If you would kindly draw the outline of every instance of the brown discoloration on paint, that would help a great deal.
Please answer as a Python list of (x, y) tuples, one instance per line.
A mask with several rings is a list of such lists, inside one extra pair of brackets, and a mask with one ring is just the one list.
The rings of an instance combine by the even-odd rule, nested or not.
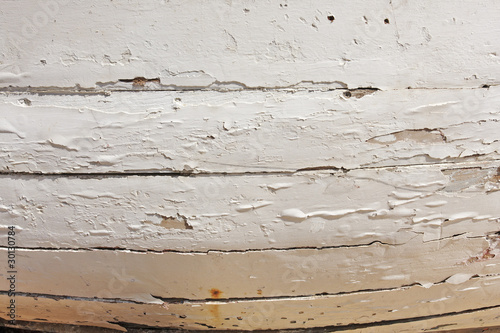
[(257, 292), (258, 295), (262, 295), (262, 290), (260, 289), (258, 289)]
[(216, 299), (221, 298), (221, 295), (223, 292), (216, 288), (212, 288), (211, 290), (210, 288), (211, 298)]
[[(212, 317), (216, 326), (220, 324), (221, 320), (220, 309), (219, 310), (220, 305), (218, 304), (211, 304), (207, 307), (209, 307), (209, 311), (212, 316)], [(212, 299), (219, 299), (223, 293), (222, 291), (216, 288), (209, 289), (211, 296)]]
[(213, 318), (214, 322), (214, 324), (219, 324), (221, 320), (219, 305), (220, 304), (212, 304), (207, 307), (209, 307), (209, 311)]

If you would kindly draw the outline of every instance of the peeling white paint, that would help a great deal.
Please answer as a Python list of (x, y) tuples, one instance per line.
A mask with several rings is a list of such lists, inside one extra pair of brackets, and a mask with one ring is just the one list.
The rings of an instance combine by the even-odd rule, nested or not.
[[(333, 174), (309, 171), (293, 175), (208, 176), (196, 177), (132, 176), (87, 178), (56, 176), (47, 177), (17, 176), (1, 176), (3, 186), (1, 215), (4, 221), (24, 229), (17, 237), (24, 247), (75, 248), (106, 246), (141, 250), (145, 249), (160, 250), (168, 249), (184, 251), (230, 250), (351, 245), (376, 241), (394, 244), (403, 243), (421, 233), (427, 242), (465, 233), (470, 237), (485, 237), (486, 233), (497, 231), (499, 216), (496, 205), (500, 192), (487, 192), (485, 185), (487, 181), (496, 181), (497, 167), (494, 162), (489, 169), (482, 163), (484, 169), (474, 169), (482, 176), (464, 186), (460, 180), (444, 173), (439, 166), (404, 167), (393, 170), (355, 170)], [(161, 226), (161, 217), (156, 223), (149, 223), (151, 214), (164, 217), (182, 215), (193, 229), (170, 229)], [(413, 191), (417, 188), (421, 195), (397, 207), (391, 204), (395, 191)], [(260, 185), (266, 182), (294, 184), (285, 190), (272, 191)], [(448, 192), (458, 181), (461, 191)], [(0, 238), (1, 245), (6, 245), (6, 236)], [(435, 201), (447, 201), (436, 207)], [(457, 166), (455, 173), (465, 170)], [(46, 231), (42, 234), (37, 231), (39, 227)]]
[[(124, 172), (275, 172), (327, 167), (348, 169), (357, 168), (475, 161), (499, 159), (500, 141), (497, 134), (500, 117), (500, 90), (494, 86), (488, 89), (379, 91), (361, 98), (342, 99), (343, 91), (319, 92), (298, 91), (292, 94), (283, 91), (205, 92), (116, 92), (106, 96), (0, 94), (0, 114), (7, 127), (0, 134), (0, 139), (5, 143), (0, 153), (0, 169), (4, 172), (81, 173)], [(437, 100), (451, 99), (457, 99), (459, 103), (440, 108), (439, 113), (431, 111), (433, 107), (417, 112), (408, 111), (416, 105), (428, 105)], [(394, 199), (407, 200), (417, 194), (410, 190), (395, 190)], [(394, 141), (382, 143), (372, 139), (397, 132)], [(467, 107), (467, 101), (472, 98), (482, 105), (480, 109)], [(285, 189), (285, 184), (268, 184), (271, 190)], [(19, 99), (30, 100), (30, 106), (17, 104)], [(231, 130), (224, 129), (223, 123), (232, 120)], [(177, 98), (182, 100), (182, 106), (177, 105)], [(50, 123), (50, 127), (38, 125)]]
[[(152, 0), (121, 2), (45, 0), (34, 3), (21, 0), (2, 4), (0, 30), (0, 112), (0, 251), (7, 258), (9, 226), (16, 227), (19, 321), (97, 326), (126, 331), (127, 324), (194, 330), (338, 329), (360, 332), (413, 332), (498, 325), (500, 234), (498, 203), (500, 192), (500, 98), (498, 57), (500, 42), (494, 36), (498, 26), (499, 2), (492, 0), (478, 2), (375, 0), (368, 6), (360, 1), (266, 2), (231, 1), (191, 3), (179, 0)], [(9, 290), (9, 280), (0, 278), (0, 290)], [(85, 29), (75, 29), (75, 22), (87, 22)], [(2, 307), (0, 317), (8, 320), (7, 308)]]

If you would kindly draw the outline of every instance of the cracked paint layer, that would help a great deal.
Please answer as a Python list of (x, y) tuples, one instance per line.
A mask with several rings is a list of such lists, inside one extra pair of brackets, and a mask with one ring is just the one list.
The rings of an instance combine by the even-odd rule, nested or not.
[[(0, 28), (0, 98), (0, 254), (5, 258), (10, 250), (6, 232), (14, 225), (16, 245), (18, 323), (40, 324), (64, 332), (76, 329), (125, 331), (134, 329), (243, 330), (319, 329), (364, 332), (423, 332), (500, 325), (499, 306), (500, 214), (498, 210), (500, 174), (498, 38), (492, 38), (499, 25), (500, 2), (493, 0), (457, 4), (450, 0), (374, 0), (369, 5), (359, 0), (254, 3), (241, 0), (192, 4), (180, 0), (119, 2), (44, 0), (33, 3), (21, 0), (4, 2)], [(0, 278), (1, 304), (9, 302), (9, 280)], [(0, 307), (0, 326), (6, 326), (9, 309)], [(75, 22), (92, 22), (84, 29), (75, 29)], [(0, 277), (8, 270), (4, 261)]]
[[(464, 235), (433, 242), (422, 242), (422, 236), (415, 237), (404, 244), (392, 245), (376, 243), (364, 245), (317, 249), (309, 248), (255, 250), (241, 252), (209, 251), (202, 253), (190, 253), (168, 252), (157, 253), (107, 249), (17, 249), (17, 254), (24, 259), (18, 263), (18, 270), (23, 277), (17, 286), (22, 292), (80, 297), (97, 297), (139, 301), (144, 300), (146, 295), (180, 301), (184, 299), (198, 300), (211, 299), (261, 299), (315, 295), (330, 295), (381, 290), (416, 285), (428, 288), (443, 281), (456, 284), (462, 283), (477, 275), (484, 276), (495, 275), (498, 271), (498, 259), (470, 261), (467, 265), (460, 264), (471, 255), (488, 248), (488, 241), (483, 237), (468, 238)], [(8, 281), (0, 281), (0, 290), (8, 289)], [(114, 286), (111, 293), (103, 293), (110, 285)], [(63, 280), (53, 281), (55, 276), (64, 276)], [(6, 254), (6, 248), (1, 248), (0, 253)], [(87, 267), (93, 267), (91, 274)], [(45, 272), (44, 267), (51, 267)]]
[[(0, 203), (1, 224), (18, 226), (19, 230), (17, 238), (22, 247), (63, 248), (108, 247), (134, 250), (177, 251), (236, 250), (276, 248), (321, 247), (365, 244), (377, 241), (389, 244), (403, 244), (420, 233), (425, 241), (433, 241), (465, 233), (470, 237), (483, 237), (488, 232), (498, 232), (500, 218), (497, 207), (500, 192), (492, 189), (498, 187), (498, 162), (476, 162), (467, 164), (449, 164), (335, 171), (306, 171), (294, 174), (218, 175), (178, 176), (118, 175), (107, 177), (100, 175), (90, 177), (55, 175), (0, 175), (4, 189)], [(1, 246), (8, 243), (4, 234), (0, 239)], [(466, 171), (467, 177), (458, 176)]]
[[(467, 2), (457, 6), (450, 0), (436, 2), (375, 0), (367, 7), (363, 1), (340, 1), (334, 4), (326, 0), (316, 1), (312, 4), (300, 2), (292, 4), (273, 2), (261, 4), (238, 1), (203, 4), (197, 7), (185, 6), (183, 0), (167, 1), (146, 0), (134, 4), (136, 11), (132, 17), (129, 3), (93, 1), (83, 3), (60, 0), (31, 6), (28, 0), (3, 6), (4, 17), (11, 17), (0, 22), (0, 30), (6, 32), (0, 41), (3, 51), (0, 57), (0, 86), (100, 87), (110, 89), (132, 89), (149, 85), (154, 89), (169, 87), (173, 89), (192, 88), (207, 88), (220, 85), (250, 88), (288, 87), (303, 82), (340, 82), (347, 87), (377, 87), (381, 89), (431, 87), (476, 87), (486, 84), (498, 84), (498, 40), (489, 36), (498, 24), (499, 5), (497, 1)], [(79, 29), (73, 34), (66, 33), (79, 19), (92, 23), (92, 29)]]
[[(332, 296), (315, 296), (255, 301), (213, 301), (154, 304), (97, 300), (89, 301), (67, 297), (56, 299), (42, 295), (19, 295), (19, 302), (25, 305), (26, 311), (22, 317), (23, 320), (45, 319), (49, 322), (59, 322), (106, 327), (123, 330), (131, 324), (151, 326), (162, 327), (192, 329), (203, 329), (207, 327), (236, 330), (267, 329), (281, 329), (289, 327), (292, 321), (299, 328), (327, 327), (334, 329), (382, 329), (386, 326), (401, 326), (412, 331), (425, 331), (437, 323), (453, 323), (458, 328), (464, 328), (500, 324), (498, 317), (498, 276), (471, 279), (459, 285), (444, 283), (427, 288), (416, 286), (384, 291), (364, 292)], [(493, 296), (487, 299), (483, 297), (486, 292)], [(54, 309), (53, 313), (48, 313), (45, 309)], [(482, 323), (477, 319), (488, 320)], [(0, 295), (3, 300), (7, 296)], [(1, 308), (0, 313), (6, 313)]]
[[(474, 89), (376, 91), (362, 97), (345, 97), (345, 91), (318, 92), (254, 91), (222, 93), (216, 92), (117, 92), (106, 95), (41, 95), (9, 93), (0, 94), (0, 138), (4, 144), (0, 152), (0, 172), (57, 173), (194, 173), (289, 172), (318, 168), (357, 168), (499, 160), (500, 142), (497, 136), (500, 117), (500, 88)], [(38, 125), (49, 122), (51, 127)]]

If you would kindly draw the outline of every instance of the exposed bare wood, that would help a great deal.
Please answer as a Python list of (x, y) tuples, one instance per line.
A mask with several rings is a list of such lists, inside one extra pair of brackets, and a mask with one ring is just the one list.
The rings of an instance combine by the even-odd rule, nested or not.
[[(443, 283), (427, 288), (417, 286), (387, 291), (367, 292), (333, 296), (317, 296), (272, 300), (232, 301), (219, 300), (196, 302), (187, 301), (181, 304), (144, 304), (110, 301), (74, 300), (70, 298), (56, 299), (42, 296), (28, 297), (20, 295), (17, 299), (24, 310), (19, 320), (42, 321), (106, 327), (118, 329), (124, 324), (135, 324), (156, 327), (175, 327), (187, 329), (235, 329), (239, 330), (328, 327), (354, 331), (360, 329), (379, 329), (383, 331), (392, 325), (413, 331), (423, 331), (439, 325), (453, 323), (453, 328), (459, 328), (500, 324), (500, 318), (498, 314), (499, 276), (470, 279), (460, 284)], [(4, 318), (6, 309), (0, 309)], [(0, 296), (5, 301), (7, 296)], [(471, 320), (471, 314), (475, 319)]]
[[(90, 297), (128, 299), (139, 301), (154, 301), (154, 297), (184, 299), (202, 299), (211, 298), (238, 299), (346, 293), (362, 290), (382, 290), (418, 284), (427, 288), (448, 279), (467, 278), (476, 275), (497, 274), (499, 262), (497, 258), (477, 258), (494, 243), (485, 238), (468, 238), (461, 236), (439, 241), (423, 243), (419, 235), (405, 244), (396, 246), (377, 243), (366, 246), (321, 249), (267, 250), (233, 253), (210, 252), (206, 254), (196, 253), (134, 253), (129, 251), (95, 250), (17, 250), (19, 279), (17, 286), (22, 292), (81, 297)], [(0, 290), (8, 290), (9, 280), (0, 280)], [(0, 256), (7, 256), (6, 250), (0, 250)], [(492, 253), (498, 253), (500, 249), (492, 248)]]

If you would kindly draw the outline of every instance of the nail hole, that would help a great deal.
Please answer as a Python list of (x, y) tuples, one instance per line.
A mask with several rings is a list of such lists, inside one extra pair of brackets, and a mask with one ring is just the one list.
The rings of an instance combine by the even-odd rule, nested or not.
[(384, 23), (387, 24), (391, 23), (390, 22), (388, 18), (386, 18), (385, 20), (384, 18)]
[(336, 19), (335, 18), (333, 15), (330, 15), (328, 16), (327, 17), (330, 22), (332, 22)]

